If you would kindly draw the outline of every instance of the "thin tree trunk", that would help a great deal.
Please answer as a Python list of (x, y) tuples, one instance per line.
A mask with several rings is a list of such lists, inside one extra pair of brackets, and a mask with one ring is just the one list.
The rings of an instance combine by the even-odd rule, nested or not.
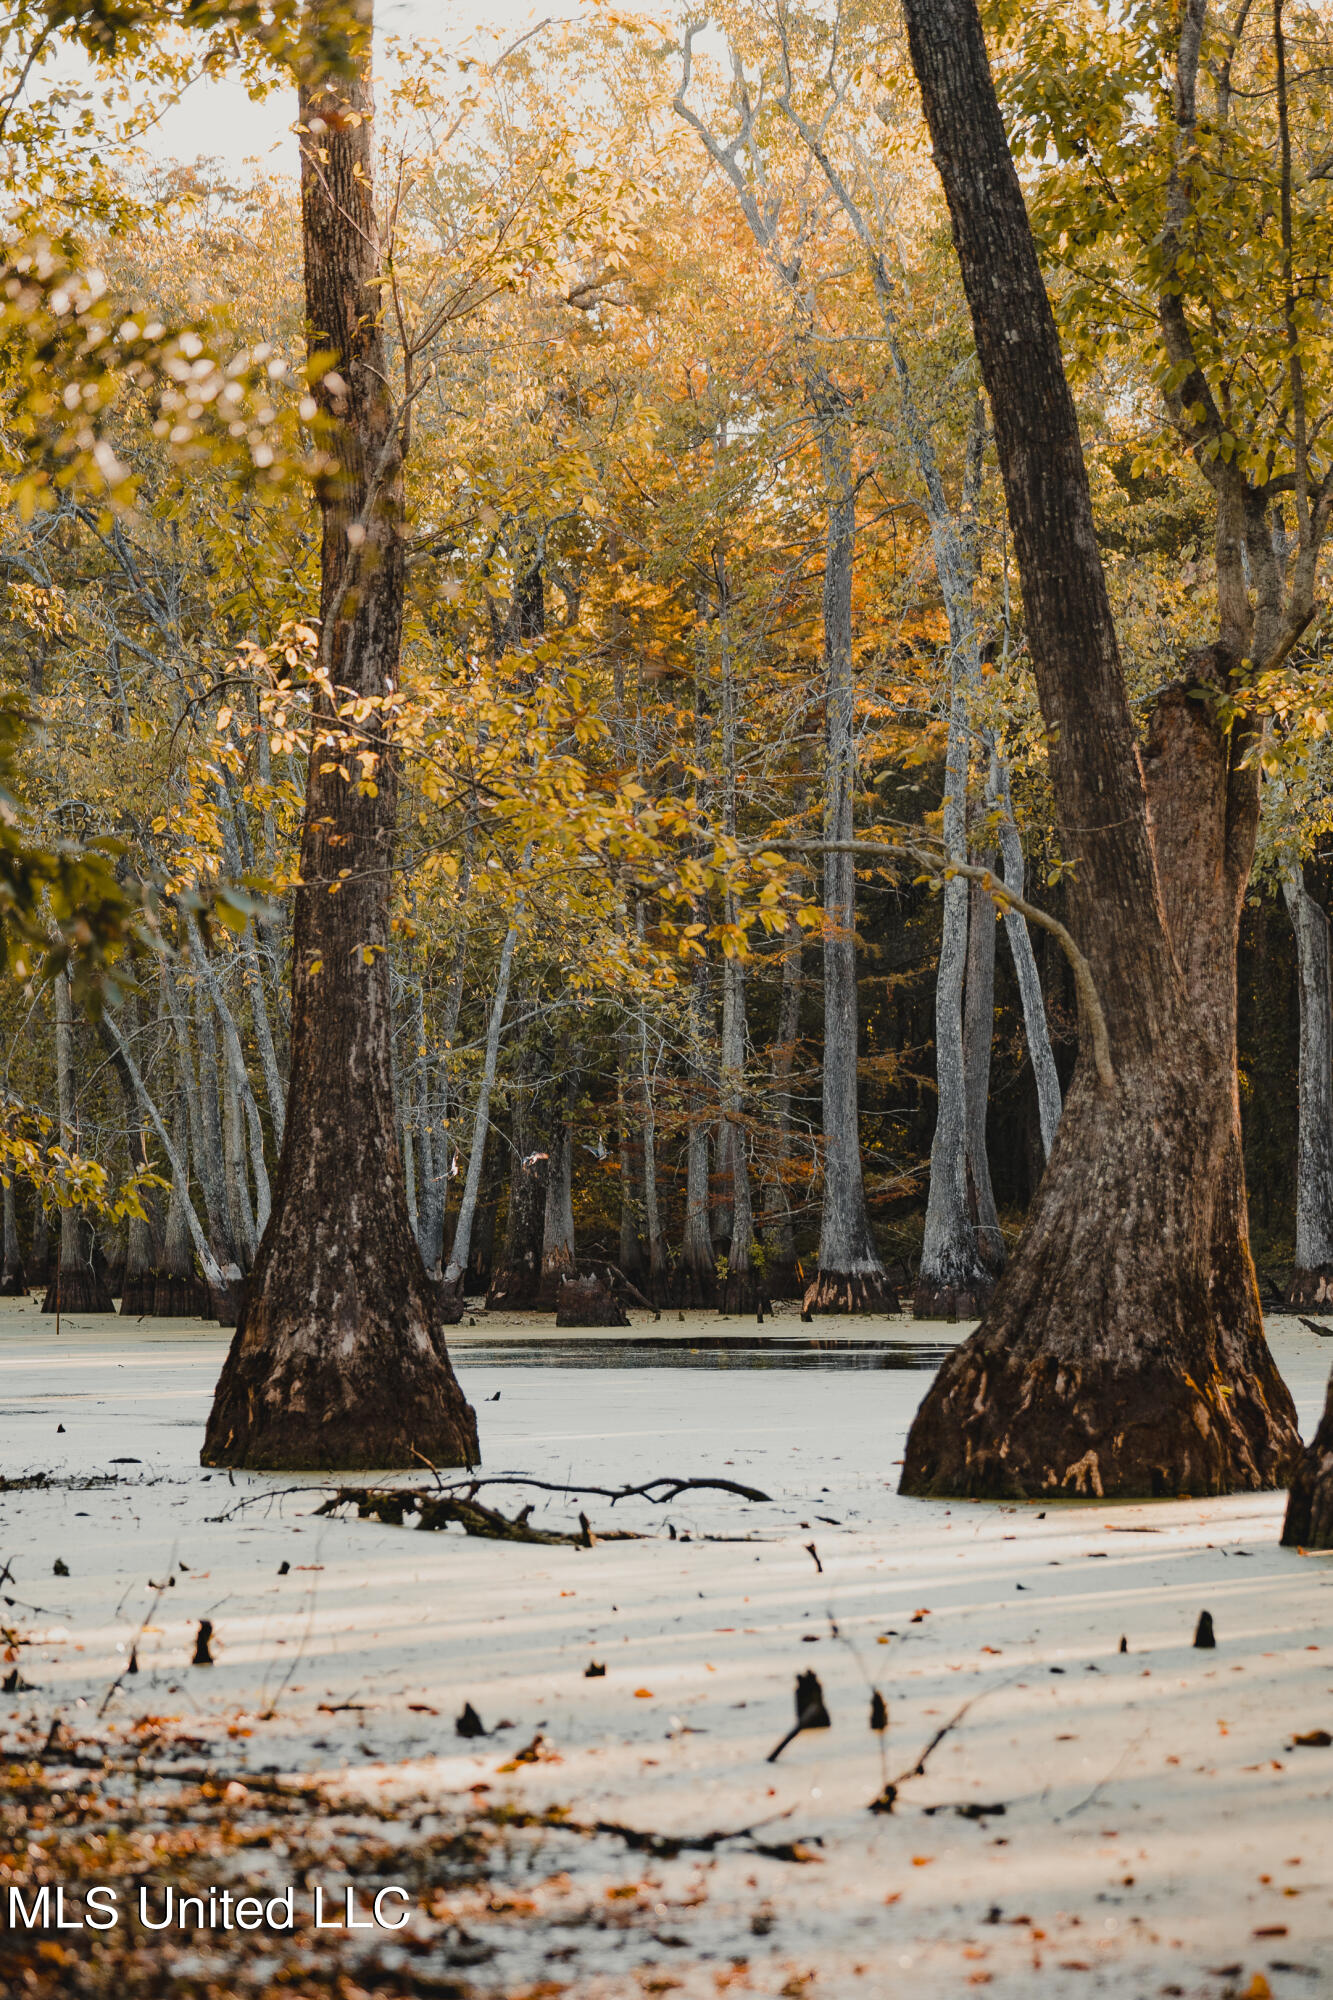
[(559, 1301), (561, 1283), (577, 1275), (577, 1267), (572, 1196), (573, 1137), (571, 1118), (575, 1081), (570, 1078), (563, 1089), (564, 1103), (551, 1143), (544, 1212), (541, 1281), (538, 1304), (540, 1310), (555, 1310)]
[(623, 1020), (617, 1031), (617, 1111), (620, 1205), (618, 1251), (619, 1268), (637, 1286), (645, 1275), (645, 1258), (640, 1224), (641, 1208), (639, 1192), (643, 1179), (643, 1131), (632, 1132), (629, 1107), (631, 1092), (631, 1055), (629, 1026)]
[(701, 957), (694, 959), (690, 975), (688, 1020), (690, 1073), (686, 1085), (687, 1126), (686, 1137), (686, 1203), (681, 1253), (672, 1288), (673, 1301), (680, 1306), (711, 1308), (717, 1303), (717, 1274), (710, 1219), (708, 1088), (705, 1069), (708, 963)]
[(488, 1310), (521, 1310), (533, 1308), (540, 1286), (547, 1175), (550, 1163), (549, 1044), (541, 1030), (534, 1028), (518, 1058), (511, 1091), (509, 1196), (505, 1231), (498, 1263), (492, 1273), (487, 1300)]
[[(942, 895), (941, 940), (935, 987), (935, 1021), (937, 1108), (922, 1249), (913, 1304), (916, 1317), (954, 1319), (976, 1317), (991, 1294), (993, 1277), (980, 1253), (968, 1199), (968, 1110), (963, 1019), (969, 936), (969, 883), (964, 876), (948, 877)], [(943, 803), (943, 840), (949, 859), (965, 860), (968, 768), (968, 713), (964, 667), (957, 648), (952, 653), (952, 682)]]
[(203, 1194), (210, 1237), (220, 1243), (225, 1235), (226, 1196), (219, 1155), (214, 1154), (206, 1140), (203, 1106), (195, 1066), (187, 1015), (172, 967), (164, 954), (159, 963), (162, 992), (171, 1020), (177, 1052), (179, 1081), (189, 1120), (190, 1152)]
[(644, 1223), (647, 1240), (649, 1285), (648, 1294), (655, 1306), (659, 1305), (667, 1287), (669, 1266), (661, 1218), (657, 1174), (656, 1137), (656, 1111), (653, 1073), (649, 1063), (647, 1019), (645, 1012), (640, 1020), (639, 1062), (641, 1093), (644, 1201)]
[(22, 1297), (27, 1295), (28, 1284), (20, 1248), (17, 1225), (13, 1177), (12, 1170), (3, 1180), (3, 1267), (0, 1271), (0, 1297)]
[(473, 1131), (467, 1174), (444, 1280), (446, 1291), (458, 1295), (467, 1271), (489, 1125), (490, 1102), (496, 1078), (503, 1021), (507, 1004), (513, 958), (518, 936), (517, 919), (507, 930), (501, 951), (496, 982), (489, 1018), (482, 1073), (474, 1113)]
[(34, 1187), (34, 1211), (31, 1244), (32, 1285), (45, 1288), (51, 1278), (50, 1230), (49, 1217), (39, 1191)]
[[(987, 1152), (986, 1131), (994, 1021), (994, 985), (997, 915), (992, 899), (978, 883), (969, 883), (968, 942), (963, 1042), (966, 1113), (966, 1159), (969, 1213), (975, 1230), (978, 1252), (988, 1269), (995, 1273), (1003, 1267), (1006, 1252), (998, 1221)], [(980, 865), (994, 870), (994, 854), (979, 856)]]
[[(43, 1301), (42, 1312), (62, 1315), (111, 1313), (115, 1309), (111, 1295), (97, 1268), (92, 1225), (81, 1206), (65, 1206), (60, 1209), (59, 1258), (55, 1275)], [(56, 1069), (61, 1149), (69, 1157), (78, 1149), (75, 1119), (74, 1038), (72, 999), (68, 975), (61, 971), (54, 980)]]
[(188, 1167), (184, 1155), (178, 1151), (155, 1102), (148, 1091), (133, 1055), (126, 1046), (114, 1019), (107, 1015), (108, 1025), (130, 1077), (142, 1109), (152, 1124), (169, 1162), (173, 1177), (173, 1201), (179, 1198), (179, 1206), (210, 1292), (216, 1295), (226, 1293), (229, 1280), (217, 1262), (189, 1193)]
[[(803, 1299), (802, 1314), (896, 1311), (899, 1302), (874, 1245), (865, 1199), (860, 1143), (858, 1068), (859, 1051), (855, 920), (855, 865), (851, 854), (827, 854), (824, 861), (824, 917), (823, 1206), (817, 1275)], [(855, 528), (855, 493), (843, 398), (826, 379), (817, 389), (816, 422), (829, 513), (823, 599), (826, 700), (825, 838), (830, 842), (849, 842), (854, 838), (855, 734), (855, 681), (852, 645), (852, 593)]]
[(1296, 938), (1300, 1005), (1297, 1185), (1295, 1263), (1286, 1302), (1297, 1309), (1333, 1311), (1333, 982), (1330, 975), (1330, 938), (1328, 917), (1307, 890), (1298, 864), (1283, 875), (1282, 889)]
[(990, 405), (1023, 588), (1026, 628), (1049, 745), (1056, 808), (1072, 869), (1071, 926), (1088, 956), (1109, 1031), (1110, 1061), (1095, 1065), (1086, 1041), (1026, 1231), (974, 1336), (948, 1356), (909, 1433), (902, 1487), (913, 1494), (1135, 1496), (1213, 1493), (1278, 1484), (1297, 1464), (1294, 1407), (1265, 1343), (1247, 1234), (1235, 1048), (1235, 949), (1257, 822), (1257, 776), (1242, 764), (1244, 729), (1224, 737), (1196, 688), (1221, 685), (1249, 647), (1248, 608), (1239, 576), (1237, 511), (1218, 505), (1220, 644), (1193, 661), (1189, 682), (1160, 696), (1141, 766), (1097, 544), (1075, 411), (992, 81), (975, 0), (904, 0), (910, 46), (949, 206)]
[(795, 1238), (789, 1186), (792, 1156), (792, 1076), (799, 1033), (803, 967), (803, 933), (795, 918), (789, 918), (784, 946), (776, 1041), (772, 1053), (774, 1085), (774, 1110), (777, 1140), (769, 1195), (779, 1214), (765, 1231), (768, 1262), (765, 1287), (774, 1298), (788, 1298), (805, 1290), (798, 1282)]
[[(1061, 1089), (1052, 1048), (1040, 978), (1025, 918), (1011, 906), (1004, 911), (1004, 922), (1019, 987), (1028, 1047), (1034, 1073), (1044, 1157), (1049, 1161), (1062, 1111)], [(999, 834), (1005, 887), (1021, 898), (1025, 892), (1025, 867), (1021, 841), (1010, 804), (1008, 771), (992, 752), (998, 801), (1001, 807)]]
[(175, 1161), (171, 1168), (171, 1188), (160, 1263), (157, 1271), (149, 1311), (153, 1317), (213, 1317), (213, 1305), (209, 1289), (196, 1272), (193, 1253), (193, 1234), (187, 1213), (190, 1203), (188, 1179), (188, 1119), (183, 1098), (177, 1104), (174, 1126), (173, 1145)]
[[(459, 1389), (445, 1348), (440, 1293), (429, 1281), (408, 1219), (393, 1103), (389, 928), (397, 797), (396, 757), (386, 748), (362, 783), (347, 780), (321, 746), (318, 732), (338, 727), (326, 696), (315, 698), (293, 936), (291, 1061), (286, 1128), (273, 1206), (208, 1422), (204, 1462), (257, 1468), (454, 1465), (478, 1460), (475, 1416)], [(311, 0), (305, 23), (312, 32), (300, 84), (301, 186), (307, 341), (312, 358), (325, 360), (310, 390), (323, 409), (330, 462), (316, 489), (321, 512), (321, 663), (333, 688), (374, 699), (399, 678), (403, 610), (403, 469), (407, 414), (393, 409), (382, 321), (382, 267), (374, 193), (374, 111), (370, 77), (373, 0), (351, 0), (350, 64), (330, 57), (348, 53), (347, 0)]]

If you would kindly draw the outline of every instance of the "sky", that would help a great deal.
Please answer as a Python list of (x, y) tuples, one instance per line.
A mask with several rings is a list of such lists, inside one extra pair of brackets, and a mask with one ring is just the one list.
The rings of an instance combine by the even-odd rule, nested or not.
[[(269, 171), (298, 173), (297, 151), (291, 127), (295, 117), (295, 91), (276, 91), (259, 103), (252, 102), (239, 82), (201, 80), (141, 138), (143, 148), (156, 160), (215, 158), (234, 168), (253, 156)], [(446, 36), (451, 42), (467, 39), (473, 27), (480, 38), (490, 37), (498, 49), (539, 22), (577, 19), (596, 0), (551, 0), (544, 6), (524, 0), (413, 0), (377, 0), (377, 27), (394, 36)]]

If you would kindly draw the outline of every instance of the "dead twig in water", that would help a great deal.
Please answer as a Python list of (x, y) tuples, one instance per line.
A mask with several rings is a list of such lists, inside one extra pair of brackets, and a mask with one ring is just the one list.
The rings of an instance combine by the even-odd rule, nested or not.
[(879, 1795), (870, 1803), (869, 1810), (873, 1813), (892, 1813), (901, 1785), (923, 1774), (928, 1760), (939, 1745), (962, 1721), (972, 1708), (987, 1696), (1013, 1684), (1016, 1674), (992, 1688), (984, 1689), (964, 1703), (933, 1735), (914, 1763), (895, 1778), (884, 1785)]

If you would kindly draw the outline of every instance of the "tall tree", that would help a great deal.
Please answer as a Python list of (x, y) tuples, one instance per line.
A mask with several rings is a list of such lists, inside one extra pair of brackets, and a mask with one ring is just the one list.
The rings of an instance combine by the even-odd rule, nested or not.
[[(996, 95), (975, 0), (906, 0), (909, 46), (945, 190), (996, 434), (1063, 839), (1073, 867), (1072, 911), (1109, 1023), (1110, 1052), (1095, 1063), (1086, 1038), (1050, 1162), (1018, 1248), (975, 1335), (949, 1357), (912, 1426), (901, 1485), (909, 1493), (1154, 1495), (1273, 1486), (1289, 1473), (1298, 1447), (1293, 1405), (1265, 1343), (1247, 1232), (1236, 1063), (1235, 943), (1258, 817), (1257, 775), (1205, 699), (1249, 655), (1254, 617), (1244, 591), (1224, 597), (1221, 636), (1158, 701), (1142, 766), (1129, 709), (1072, 397)], [(1240, 570), (1226, 558), (1244, 523), (1219, 506), (1218, 557), (1226, 588)]]
[(439, 1299), (425, 1271), (408, 1215), (394, 1109), (388, 943), (397, 793), (393, 757), (385, 751), (357, 783), (320, 752), (319, 725), (331, 726), (338, 690), (377, 700), (398, 677), (403, 611), (403, 468), (410, 402), (395, 407), (381, 322), (383, 267), (373, 189), (372, 0), (311, 0), (300, 86), (301, 192), (309, 376), (327, 425), (329, 464), (319, 483), (323, 686), (317, 691), (294, 919), (290, 1080), (284, 1139), (273, 1206), (209, 1418), (203, 1461), (263, 1468), (475, 1463), (477, 1426), (447, 1359)]

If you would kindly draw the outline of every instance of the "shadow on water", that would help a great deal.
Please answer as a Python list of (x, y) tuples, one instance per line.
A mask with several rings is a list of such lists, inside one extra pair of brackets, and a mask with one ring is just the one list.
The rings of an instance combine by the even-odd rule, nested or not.
[(450, 1343), (460, 1360), (494, 1367), (521, 1366), (621, 1369), (652, 1367), (719, 1369), (936, 1370), (950, 1350), (946, 1345), (873, 1339), (775, 1337), (761, 1340), (745, 1335), (642, 1335), (623, 1341), (605, 1338), (581, 1340), (576, 1336), (506, 1340), (460, 1339), (455, 1330)]

